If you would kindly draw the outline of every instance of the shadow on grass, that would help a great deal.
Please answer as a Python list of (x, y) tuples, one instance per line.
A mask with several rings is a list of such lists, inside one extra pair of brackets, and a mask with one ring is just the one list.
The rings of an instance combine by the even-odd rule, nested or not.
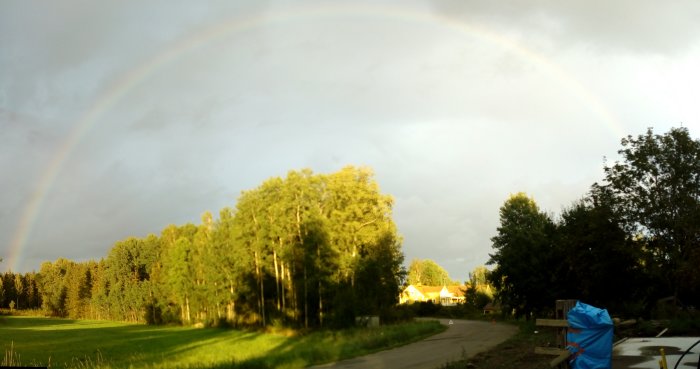
[(3, 324), (1, 328), (30, 329), (36, 329), (33, 327), (42, 327), (54, 325), (73, 325), (78, 323), (79, 321), (75, 320), (58, 318), (44, 317), (24, 317), (6, 316), (0, 318)]

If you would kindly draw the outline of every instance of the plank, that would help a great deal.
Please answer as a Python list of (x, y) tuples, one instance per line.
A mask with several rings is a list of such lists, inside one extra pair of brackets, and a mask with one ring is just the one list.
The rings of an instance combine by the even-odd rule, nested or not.
[(558, 327), (568, 327), (568, 320), (562, 319), (536, 319), (536, 324), (537, 326)]
[(551, 361), (550, 362), (550, 367), (554, 367), (558, 365), (569, 358), (571, 354), (570, 353), (568, 350), (564, 350), (560, 355)]
[(562, 355), (566, 353), (568, 356), (569, 352), (569, 351), (564, 349), (553, 347), (535, 347), (535, 354), (542, 354), (547, 355), (558, 356)]

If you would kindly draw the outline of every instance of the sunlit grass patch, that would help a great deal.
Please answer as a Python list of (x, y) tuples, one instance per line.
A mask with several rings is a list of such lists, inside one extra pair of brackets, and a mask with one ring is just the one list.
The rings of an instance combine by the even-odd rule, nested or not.
[(404, 344), (444, 330), (438, 322), (426, 322), (339, 331), (324, 330), (302, 335), (278, 334), (221, 329), (198, 329), (182, 327), (159, 327), (112, 322), (28, 317), (3, 317), (0, 323), (0, 347), (6, 349), (10, 346), (25, 366), (30, 363), (55, 367), (84, 368), (92, 367), (109, 368), (221, 368), (225, 367), (290, 368), (302, 368), (309, 365), (344, 359)]

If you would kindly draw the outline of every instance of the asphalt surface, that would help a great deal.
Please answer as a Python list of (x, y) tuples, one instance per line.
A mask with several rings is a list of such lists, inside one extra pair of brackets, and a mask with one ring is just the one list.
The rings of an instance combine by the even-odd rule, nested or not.
[(506, 340), (517, 332), (517, 327), (508, 324), (461, 320), (452, 320), (453, 324), (449, 324), (450, 320), (440, 319), (441, 323), (448, 326), (447, 330), (424, 340), (397, 348), (347, 360), (317, 366), (309, 367), (315, 369), (327, 368), (340, 369), (433, 369), (447, 362), (459, 360), (464, 356), (469, 357), (489, 349)]

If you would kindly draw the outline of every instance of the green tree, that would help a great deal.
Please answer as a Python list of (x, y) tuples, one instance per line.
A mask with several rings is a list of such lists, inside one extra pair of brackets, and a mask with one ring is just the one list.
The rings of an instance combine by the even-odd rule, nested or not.
[(265, 206), (262, 202), (260, 191), (250, 190), (242, 193), (238, 201), (236, 215), (234, 221), (236, 233), (236, 242), (239, 242), (249, 253), (252, 257), (254, 270), (254, 275), (255, 279), (254, 288), (257, 306), (257, 312), (260, 322), (264, 327), (266, 323), (265, 292), (264, 284), (265, 274), (263, 263), (264, 256), (267, 255), (266, 244), (262, 236), (262, 212)]
[(246, 276), (252, 267), (251, 261), (244, 249), (239, 244), (235, 242), (234, 219), (233, 211), (229, 208), (225, 208), (220, 211), (220, 216), (214, 228), (212, 248), (209, 255), (210, 275), (209, 277), (215, 287), (214, 294), (215, 298), (214, 302), (217, 306), (217, 315), (220, 307), (224, 307), (225, 312), (221, 313), (218, 318), (236, 324), (236, 302), (239, 298), (248, 294), (245, 282)]
[(479, 266), (469, 273), (469, 280), (466, 284), (466, 303), (471, 306), (479, 310), (483, 309), (485, 305), (492, 301), (493, 301), (494, 289), (489, 281), (490, 271), (484, 266)]
[[(335, 173), (325, 176), (323, 183), (321, 198), (321, 212), (326, 219), (324, 223), (328, 233), (328, 240), (334, 254), (338, 255), (336, 262), (326, 264), (329, 270), (334, 270), (332, 279), (339, 292), (334, 297), (333, 307), (336, 311), (337, 324), (342, 325), (354, 320), (353, 314), (360, 313), (378, 314), (386, 306), (391, 305), (398, 295), (393, 286), (402, 284), (405, 278), (405, 270), (401, 265), (403, 261), (403, 255), (400, 250), (401, 239), (392, 218), (393, 197), (381, 193), (371, 168), (347, 166)], [(371, 282), (372, 278), (367, 277), (376, 273), (383, 275), (382, 283)], [(377, 288), (386, 288), (385, 295), (369, 293)]]
[(111, 316), (110, 311), (108, 298), (109, 288), (109, 283), (106, 276), (106, 264), (104, 258), (97, 263), (93, 264), (91, 268), (91, 274), (93, 277), (93, 282), (90, 294), (91, 297), (88, 317), (92, 319), (116, 319)]
[(484, 266), (476, 266), (473, 271), (469, 273), (469, 283), (475, 286), (489, 286), (488, 277), (490, 273), (488, 269)]
[(65, 317), (67, 315), (66, 302), (67, 289), (65, 277), (68, 270), (74, 262), (68, 260), (63, 258), (59, 258), (54, 263), (48, 262), (42, 263), (39, 274), (39, 290), (42, 297), (42, 307), (47, 314), (53, 316)]
[(74, 319), (85, 318), (89, 307), (90, 294), (92, 282), (93, 282), (90, 273), (90, 263), (72, 263), (66, 271), (65, 286), (66, 284), (66, 308), (68, 317)]
[(403, 255), (400, 248), (400, 243), (392, 229), (387, 229), (385, 235), (374, 247), (365, 249), (364, 254), (357, 271), (357, 282), (361, 289), (363, 298), (357, 300), (359, 314), (387, 314), (388, 310), (397, 304), (401, 285), (407, 273), (403, 267)]
[(213, 309), (214, 301), (216, 290), (211, 279), (211, 265), (209, 265), (212, 242), (212, 235), (214, 227), (214, 222), (212, 214), (207, 211), (202, 216), (202, 222), (197, 228), (192, 245), (192, 252), (191, 259), (193, 278), (193, 288), (191, 292), (191, 308), (196, 321), (201, 322), (206, 322), (211, 320), (212, 316), (209, 316)]
[(24, 303), (24, 309), (35, 309), (40, 308), (40, 304), (37, 300), (37, 288), (35, 278), (35, 272), (31, 272), (21, 275), (23, 286), (23, 292), (21, 298)]
[[(4, 296), (4, 290), (3, 281), (1, 277), (0, 280), (0, 306), (3, 306)], [(0, 258), (0, 262), (1, 264), (3, 260), (1, 256)]]
[(5, 291), (3, 279), (0, 275), (0, 306), (4, 306), (5, 296)]
[(3, 290), (5, 301), (3, 306), (8, 306), (10, 302), (15, 302), (13, 305), (17, 305), (15, 301), (17, 296), (15, 289), (14, 280), (14, 273), (8, 271), (0, 274), (0, 278), (4, 287), (4, 292)]
[(557, 275), (551, 287), (560, 299), (579, 299), (591, 304), (608, 308), (614, 311), (635, 314), (639, 311), (626, 311), (627, 307), (643, 300), (651, 281), (646, 276), (642, 268), (642, 256), (636, 242), (628, 237), (611, 208), (603, 203), (587, 199), (576, 203), (563, 211), (557, 226), (557, 234), (555, 239), (557, 260), (561, 261), (556, 269)]
[(413, 259), (408, 269), (407, 283), (416, 285), (437, 286), (460, 284), (460, 282), (451, 280), (447, 271), (444, 269), (434, 261), (429, 259)]
[(693, 139), (686, 128), (673, 128), (667, 133), (662, 135), (654, 134), (652, 129), (648, 129), (646, 134), (635, 137), (629, 136), (622, 140), (622, 148), (618, 152), (623, 159), (605, 167), (605, 181), (601, 184), (595, 184), (593, 190), (598, 196), (610, 198), (616, 212), (620, 216), (628, 232), (636, 237), (645, 239), (651, 256), (662, 272), (655, 277), (666, 280), (667, 289), (687, 302), (695, 304), (700, 302), (700, 258), (700, 141)]
[(149, 243), (134, 237), (130, 237), (124, 240), (116, 242), (105, 261), (104, 276), (107, 280), (108, 288), (108, 298), (111, 314), (119, 319), (131, 321), (143, 321), (149, 300), (149, 284), (151, 268), (155, 260), (157, 252), (157, 244)]
[(192, 253), (192, 242), (187, 237), (181, 237), (176, 240), (174, 247), (169, 252), (167, 256), (167, 282), (180, 307), (181, 317), (182, 322), (189, 324), (192, 320), (191, 316), (190, 303), (191, 292), (193, 287), (193, 273), (191, 261)]
[(489, 265), (496, 265), (490, 276), (490, 281), (497, 289), (497, 296), (504, 305), (515, 310), (517, 316), (523, 315), (529, 319), (532, 313), (537, 313), (550, 308), (555, 299), (550, 289), (550, 285), (553, 279), (552, 269), (556, 261), (553, 257), (553, 246), (551, 242), (554, 230), (554, 225), (549, 216), (540, 211), (534, 200), (523, 193), (518, 193), (510, 197), (500, 209), (500, 225), (497, 230), (497, 235), (491, 239), (494, 251), (490, 256)]
[(21, 310), (20, 299), (25, 290), (24, 287), (24, 283), (22, 277), (18, 272), (14, 277), (14, 283), (16, 295), (16, 308)]
[(146, 308), (151, 310), (151, 321), (155, 312), (155, 321), (189, 324), (192, 324), (192, 307), (189, 302), (193, 285), (194, 273), (192, 246), (198, 230), (196, 225), (189, 223), (181, 226), (169, 225), (161, 232), (161, 236), (158, 243), (155, 239), (152, 243), (156, 246), (155, 259), (150, 269), (148, 292), (147, 293), (149, 302)]

